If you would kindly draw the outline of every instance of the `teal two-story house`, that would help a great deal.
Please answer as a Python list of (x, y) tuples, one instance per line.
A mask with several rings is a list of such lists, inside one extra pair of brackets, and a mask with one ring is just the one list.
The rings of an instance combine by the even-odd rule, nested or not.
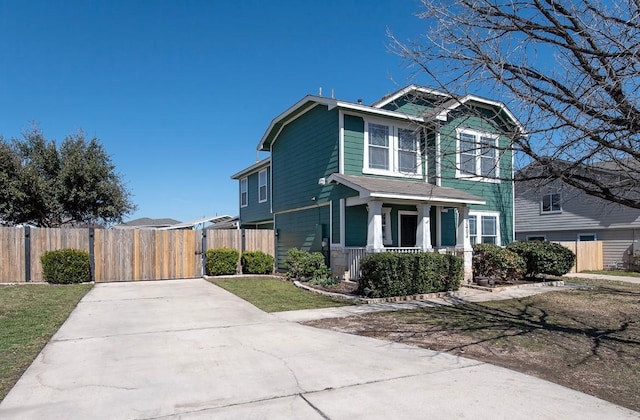
[(359, 259), (370, 252), (455, 252), (465, 257), (465, 279), (471, 278), (471, 246), (477, 242), (505, 245), (513, 240), (514, 203), (510, 136), (523, 131), (515, 117), (502, 103), (470, 95), (455, 98), (437, 91), (411, 85), (369, 106), (320, 96), (308, 95), (275, 118), (258, 144), (258, 151), (269, 152), (269, 157), (233, 175), (239, 181), (240, 223), (244, 228), (267, 228), (275, 230), (277, 269), (285, 270), (286, 252), (291, 248), (324, 252), (335, 276), (357, 280)]

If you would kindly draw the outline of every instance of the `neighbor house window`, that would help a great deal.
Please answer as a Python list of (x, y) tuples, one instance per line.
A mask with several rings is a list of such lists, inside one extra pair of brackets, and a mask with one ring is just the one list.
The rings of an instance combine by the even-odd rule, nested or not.
[(541, 213), (557, 213), (562, 211), (561, 196), (559, 193), (551, 193), (543, 195), (541, 202)]
[(457, 129), (457, 135), (458, 165), (456, 171), (456, 177), (477, 177), (487, 179), (496, 179), (499, 175), (499, 169), (498, 138), (496, 135), (478, 132), (466, 129)]
[(499, 231), (499, 214), (493, 212), (489, 213), (477, 212), (470, 212), (469, 219), (469, 232), (471, 244), (474, 245), (480, 243), (487, 243), (499, 245), (500, 244)]
[(579, 234), (577, 239), (582, 242), (583, 241), (596, 241), (597, 239), (597, 238), (596, 234)]
[(240, 203), (241, 207), (246, 207), (248, 204), (248, 178), (242, 178), (240, 181)]
[(527, 235), (526, 238), (527, 241), (546, 241), (546, 236), (542, 235)]
[(267, 201), (267, 169), (260, 171), (258, 176), (259, 180), (258, 194), (259, 198), (259, 202), (262, 203)]
[(364, 173), (369, 173), (387, 175), (421, 177), (421, 155), (419, 130), (398, 127), (387, 123), (366, 121), (365, 126)]

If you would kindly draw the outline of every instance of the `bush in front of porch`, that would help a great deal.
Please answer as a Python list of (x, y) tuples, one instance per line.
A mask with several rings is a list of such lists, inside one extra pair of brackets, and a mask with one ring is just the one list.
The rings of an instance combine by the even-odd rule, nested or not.
[(362, 278), (359, 283), (359, 293), (367, 294), (371, 297), (387, 297), (450, 291), (459, 289), (462, 281), (464, 262), (462, 258), (456, 256), (433, 253), (414, 253), (410, 254), (396, 253), (377, 253), (364, 258), (361, 263)]

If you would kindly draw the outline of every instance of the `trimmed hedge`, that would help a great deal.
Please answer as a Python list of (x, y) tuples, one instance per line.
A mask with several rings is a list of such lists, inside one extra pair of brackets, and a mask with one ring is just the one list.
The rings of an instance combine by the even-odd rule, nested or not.
[(224, 275), (232, 275), (237, 273), (237, 265), (239, 257), (239, 253), (237, 250), (229, 248), (219, 248), (217, 249), (210, 249), (206, 251), (206, 262), (207, 274), (211, 276)]
[(91, 280), (90, 256), (88, 252), (82, 250), (72, 249), (61, 249), (45, 252), (40, 258), (43, 270), (43, 277), (48, 283), (61, 284), (69, 284), (87, 282)]
[(246, 274), (270, 274), (273, 272), (274, 264), (274, 257), (261, 251), (243, 251), (241, 258), (242, 272)]
[(463, 278), (463, 259), (452, 255), (445, 255), (434, 253), (414, 253), (410, 254), (396, 253), (376, 253), (362, 259), (361, 266), (362, 277), (359, 283), (358, 293), (367, 294), (372, 297), (382, 297), (401, 296), (417, 294), (450, 291), (459, 289)]
[(296, 248), (292, 248), (288, 251), (286, 263), (289, 269), (286, 274), (287, 279), (297, 279), (304, 281), (315, 279), (325, 279), (331, 277), (331, 270), (326, 266), (323, 254), (319, 252), (309, 252), (300, 250)]
[(524, 259), (516, 253), (493, 244), (476, 244), (473, 248), (473, 273), (474, 277), (488, 277), (505, 281), (521, 280), (524, 275), (526, 270), (526, 264)]
[(561, 276), (570, 271), (575, 262), (575, 254), (567, 248), (559, 244), (543, 241), (523, 241), (521, 242), (514, 242), (507, 245), (507, 249), (516, 253), (522, 257), (526, 264), (526, 276), (533, 277), (542, 274)]

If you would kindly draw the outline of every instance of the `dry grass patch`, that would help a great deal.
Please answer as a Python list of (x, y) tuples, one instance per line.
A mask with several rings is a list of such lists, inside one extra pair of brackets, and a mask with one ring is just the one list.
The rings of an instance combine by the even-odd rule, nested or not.
[(310, 325), (415, 345), (435, 350), (444, 351), (502, 366), (536, 376), (590, 394), (635, 410), (640, 411), (640, 401), (637, 397), (640, 384), (640, 285), (605, 281), (583, 281), (595, 287), (588, 290), (575, 290), (551, 292), (520, 299), (455, 306), (370, 314), (362, 316), (309, 322)]

